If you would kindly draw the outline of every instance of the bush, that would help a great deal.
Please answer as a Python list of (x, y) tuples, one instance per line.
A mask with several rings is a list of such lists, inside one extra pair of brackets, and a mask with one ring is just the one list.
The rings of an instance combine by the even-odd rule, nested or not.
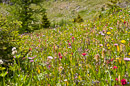
[(10, 60), (12, 56), (12, 48), (14, 47), (18, 47), (20, 43), (18, 42), (20, 42), (20, 38), (18, 34), (18, 29), (21, 25), (21, 22), (17, 21), (13, 21), (9, 20), (5, 17), (1, 15), (0, 16), (0, 58), (2, 58), (4, 60)]
[(77, 18), (74, 18), (74, 22), (80, 23), (84, 21), (82, 17), (79, 15), (78, 14)]

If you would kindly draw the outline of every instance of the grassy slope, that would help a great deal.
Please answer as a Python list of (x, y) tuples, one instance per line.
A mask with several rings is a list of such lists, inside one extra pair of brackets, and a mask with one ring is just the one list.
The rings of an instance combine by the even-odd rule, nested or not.
[(52, 1), (44, 2), (43, 6), (47, 9), (48, 17), (49, 17), (51, 21), (61, 21), (59, 20), (63, 19), (67, 20), (72, 19), (76, 16), (77, 16), (78, 12), (84, 19), (88, 19), (92, 17), (96, 12), (100, 10), (101, 6), (107, 2), (109, 1), (107, 0), (71, 0), (61, 1), (59, 0), (55, 2)]

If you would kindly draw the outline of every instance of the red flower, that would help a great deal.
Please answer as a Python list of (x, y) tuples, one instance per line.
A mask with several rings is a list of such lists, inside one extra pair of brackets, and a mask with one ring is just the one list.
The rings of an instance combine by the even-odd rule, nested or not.
[(73, 41), (74, 39), (74, 37), (72, 36)]
[(87, 53), (82, 53), (83, 56), (87, 55), (85, 54)]
[(117, 69), (119, 67), (115, 66), (114, 65), (113, 69)]
[(41, 42), (41, 40), (38, 41)]
[(70, 54), (73, 55), (73, 53)]
[(62, 59), (62, 56), (58, 57), (61, 59)]
[(121, 82), (122, 85), (125, 85), (127, 83), (125, 79), (122, 79)]
[(33, 50), (31, 49), (33, 48), (29, 48), (29, 51)]
[(124, 21), (124, 25), (126, 22), (127, 21)]
[(115, 59), (113, 58), (110, 60), (113, 61)]
[(109, 60), (106, 61), (108, 65), (110, 62)]

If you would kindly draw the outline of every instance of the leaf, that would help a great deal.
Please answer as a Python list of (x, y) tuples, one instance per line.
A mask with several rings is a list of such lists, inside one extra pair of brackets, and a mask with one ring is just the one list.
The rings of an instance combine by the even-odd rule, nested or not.
[(0, 67), (0, 70), (5, 70), (7, 68), (4, 67)]
[(7, 71), (0, 74), (1, 77), (5, 77), (8, 73)]

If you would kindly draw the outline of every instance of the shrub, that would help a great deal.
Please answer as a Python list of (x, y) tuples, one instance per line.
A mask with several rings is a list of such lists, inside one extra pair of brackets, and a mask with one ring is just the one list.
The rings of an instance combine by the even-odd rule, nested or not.
[(12, 48), (15, 47), (17, 48), (18, 47), (20, 43), (18, 42), (20, 42), (20, 38), (18, 34), (18, 29), (21, 25), (21, 22), (17, 21), (13, 21), (9, 20), (5, 17), (1, 15), (0, 16), (0, 58), (2, 58), (4, 60), (10, 60), (12, 56)]
[(77, 18), (74, 18), (74, 22), (80, 23), (84, 21), (82, 17), (79, 15), (78, 14)]

